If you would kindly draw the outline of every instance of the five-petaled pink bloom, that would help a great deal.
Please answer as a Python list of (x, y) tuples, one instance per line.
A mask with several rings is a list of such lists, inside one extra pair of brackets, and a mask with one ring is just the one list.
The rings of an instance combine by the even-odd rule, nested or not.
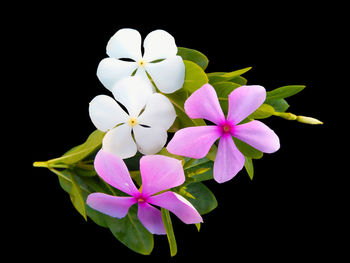
[(93, 193), (88, 196), (87, 203), (90, 207), (112, 217), (121, 218), (126, 216), (130, 207), (138, 202), (138, 217), (140, 221), (151, 234), (166, 234), (160, 210), (151, 205), (158, 206), (167, 209), (173, 213), (186, 224), (192, 224), (202, 222), (202, 219), (200, 215), (190, 202), (178, 194), (171, 191), (163, 191), (178, 186), (184, 183), (185, 179), (184, 173), (181, 161), (168, 157), (160, 155), (151, 155), (143, 156), (140, 160), (140, 169), (142, 181), (142, 191), (138, 190), (132, 180), (126, 165), (121, 158), (103, 150), (100, 150), (95, 159), (94, 163), (95, 169), (99, 176), (106, 182), (112, 186), (131, 196), (125, 197), (108, 195), (103, 193)]
[(188, 116), (193, 119), (200, 118), (208, 120), (217, 125), (202, 126), (185, 128), (176, 132), (173, 138), (168, 144), (167, 149), (170, 153), (197, 159), (205, 157), (216, 140), (220, 138), (218, 149), (214, 165), (213, 172), (214, 178), (217, 182), (222, 183), (232, 179), (243, 167), (245, 162), (245, 158), (235, 145), (232, 136), (240, 140), (265, 153), (271, 153), (276, 151), (280, 148), (279, 138), (271, 129), (261, 122), (254, 120), (247, 123), (239, 124), (253, 112), (265, 101), (266, 93), (265, 89), (261, 86), (254, 85), (250, 86), (242, 86), (232, 91), (228, 98), (229, 105), (226, 119), (220, 106), (217, 95), (213, 87), (209, 84), (206, 84), (194, 92), (186, 101), (184, 107)]

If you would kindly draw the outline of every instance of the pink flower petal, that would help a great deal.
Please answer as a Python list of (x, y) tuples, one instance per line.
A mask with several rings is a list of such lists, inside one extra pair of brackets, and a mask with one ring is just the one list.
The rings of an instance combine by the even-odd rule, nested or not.
[(145, 202), (143, 203), (139, 203), (138, 208), (138, 217), (140, 221), (150, 233), (155, 234), (161, 235), (166, 234), (166, 233), (162, 218), (161, 213), (159, 210)]
[(255, 85), (250, 86), (242, 86), (238, 88), (231, 92), (229, 96), (229, 106), (227, 119), (234, 122), (234, 124), (238, 124), (252, 113), (264, 102), (266, 97), (266, 93), (265, 89), (261, 86)]
[(216, 124), (220, 124), (221, 122), (225, 121), (225, 117), (221, 108), (219, 102), (217, 95), (214, 88), (209, 84), (205, 84), (200, 88), (193, 93), (186, 101), (184, 105), (185, 110), (188, 116), (193, 119), (197, 119), (200, 118), (208, 120)]
[(180, 185), (184, 183), (185, 177), (181, 161), (170, 157), (159, 155), (149, 155), (143, 156), (140, 160), (140, 169), (142, 180), (142, 195), (149, 196), (158, 192), (172, 188)]
[(127, 214), (129, 209), (132, 205), (136, 203), (136, 199), (133, 197), (121, 197), (113, 196), (102, 193), (93, 193), (88, 196), (86, 203), (92, 208), (100, 212), (108, 215), (112, 217), (123, 218)]
[(263, 123), (255, 120), (248, 123), (236, 126), (235, 127), (233, 136), (245, 142), (255, 148), (263, 152), (267, 153), (271, 153), (276, 151), (280, 148), (280, 144), (278, 136), (267, 126)]
[(134, 196), (139, 194), (139, 192), (131, 178), (127, 167), (121, 158), (113, 154), (103, 150), (100, 150), (95, 157), (94, 166), (97, 173), (104, 181), (116, 188), (126, 193)]
[(153, 196), (149, 197), (147, 201), (152, 204), (159, 206), (168, 210), (175, 214), (182, 221), (187, 224), (192, 224), (196, 223), (203, 222), (202, 218), (198, 212), (189, 201), (188, 201), (180, 195), (170, 191), (169, 191)]
[(214, 178), (218, 183), (222, 183), (230, 180), (243, 168), (245, 160), (243, 154), (239, 151), (235, 145), (231, 136), (223, 136), (220, 140), (216, 157), (214, 164), (213, 173)]
[(208, 153), (211, 147), (214, 143), (221, 135), (219, 127), (215, 126), (199, 126), (197, 127), (190, 127), (182, 129), (176, 132), (173, 138), (168, 144), (167, 149), (170, 153), (182, 156), (199, 159), (205, 157)]

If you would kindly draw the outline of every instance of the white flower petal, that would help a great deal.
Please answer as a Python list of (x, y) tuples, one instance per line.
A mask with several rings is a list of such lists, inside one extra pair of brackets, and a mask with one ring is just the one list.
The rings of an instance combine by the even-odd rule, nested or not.
[(147, 35), (144, 41), (144, 54), (143, 59), (148, 62), (154, 61), (154, 60), (170, 58), (171, 57), (176, 56), (178, 50), (176, 44), (175, 45), (175, 40), (172, 35), (171, 35), (167, 32), (163, 30), (155, 30)]
[(157, 92), (156, 91), (154, 86), (147, 75), (146, 71), (145, 71), (144, 67), (139, 67), (137, 70), (137, 71), (135, 75), (135, 77), (137, 77), (141, 78), (150, 83), (153, 92)]
[(133, 127), (133, 130), (136, 142), (137, 143), (139, 152), (140, 152), (147, 155), (151, 154), (155, 154), (159, 152), (164, 146), (166, 144), (167, 138), (167, 132), (163, 128), (153, 127), (148, 128), (138, 125)]
[(92, 121), (96, 128), (102, 131), (106, 131), (114, 127), (118, 124), (126, 122), (128, 120), (128, 116), (126, 113), (118, 104), (114, 99), (108, 96), (104, 95), (99, 95), (92, 100), (89, 105), (89, 114)]
[(112, 36), (107, 45), (107, 52), (108, 56), (115, 58), (128, 58), (132, 59), (136, 61), (140, 60), (142, 58), (141, 49), (141, 36), (138, 31), (133, 29), (126, 28), (118, 31)]
[(179, 89), (183, 86), (185, 77), (185, 66), (183, 60), (179, 55), (175, 57), (166, 59), (160, 62), (156, 63), (147, 63), (145, 67), (147, 71), (153, 80), (155, 84), (159, 90), (165, 93), (172, 93)]
[(116, 155), (123, 159), (131, 157), (135, 155), (137, 151), (137, 148), (135, 143), (131, 135), (131, 128), (128, 124), (123, 124), (119, 126), (115, 128), (114, 128), (107, 132), (103, 139), (103, 150), (107, 151)]
[(147, 102), (144, 112), (139, 116), (138, 120), (139, 124), (143, 124), (152, 127), (160, 127), (166, 130), (168, 130), (174, 122), (176, 117), (176, 113), (174, 108), (171, 102), (163, 95), (159, 93), (152, 94)]
[(105, 58), (99, 63), (97, 71), (97, 76), (101, 82), (107, 89), (111, 90), (114, 84), (121, 79), (130, 76), (134, 72), (137, 67), (137, 65), (135, 62), (131, 62), (119, 60), (114, 58)]
[(128, 77), (121, 80), (117, 82), (114, 86), (112, 90), (114, 96), (116, 100), (124, 105), (128, 111), (130, 117), (137, 118), (141, 111), (145, 106), (148, 99), (151, 94), (153, 94), (152, 87), (150, 81), (147, 81), (139, 77), (133, 76), (135, 77)]

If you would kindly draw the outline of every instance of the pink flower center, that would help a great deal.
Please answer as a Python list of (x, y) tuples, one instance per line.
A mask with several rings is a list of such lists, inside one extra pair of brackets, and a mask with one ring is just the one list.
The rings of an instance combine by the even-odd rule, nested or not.
[(232, 133), (234, 129), (234, 125), (233, 123), (226, 120), (226, 121), (221, 124), (220, 127), (222, 134), (225, 135), (232, 134)]
[(142, 197), (138, 198), (137, 202), (138, 201), (140, 203), (144, 203), (145, 201)]
[(147, 202), (147, 196), (143, 196), (141, 192), (138, 196), (135, 196), (137, 202), (139, 203), (143, 203)]

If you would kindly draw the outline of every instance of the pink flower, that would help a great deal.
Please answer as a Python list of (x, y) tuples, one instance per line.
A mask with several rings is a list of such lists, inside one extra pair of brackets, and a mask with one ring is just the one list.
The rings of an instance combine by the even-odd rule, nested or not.
[(140, 169), (142, 181), (142, 191), (140, 192), (136, 187), (131, 178), (127, 167), (121, 158), (106, 151), (100, 150), (96, 156), (94, 164), (96, 172), (106, 182), (112, 186), (130, 195), (130, 197), (121, 197), (109, 195), (102, 193), (93, 193), (88, 196), (87, 203), (90, 207), (112, 217), (121, 218), (127, 215), (129, 208), (138, 202), (138, 217), (141, 223), (153, 234), (166, 234), (162, 219), (160, 210), (151, 205), (154, 205), (165, 208), (173, 213), (186, 224), (190, 224), (202, 222), (202, 218), (195, 208), (183, 197), (171, 191), (167, 191), (157, 194), (162, 191), (178, 186), (184, 183), (185, 179), (181, 161), (168, 157), (160, 155), (153, 155), (143, 156), (140, 160)]
[(220, 138), (213, 171), (214, 178), (217, 182), (222, 183), (231, 179), (244, 167), (245, 158), (235, 145), (232, 136), (240, 140), (265, 153), (271, 153), (276, 151), (280, 148), (279, 138), (271, 129), (261, 122), (254, 120), (244, 124), (239, 123), (256, 110), (265, 100), (266, 96), (266, 92), (264, 88), (260, 86), (242, 86), (234, 90), (228, 97), (229, 104), (227, 117), (226, 119), (220, 106), (217, 95), (213, 87), (208, 84), (206, 84), (194, 92), (185, 102), (185, 110), (188, 116), (193, 119), (200, 118), (208, 120), (217, 125), (200, 126), (185, 128), (178, 131), (168, 145), (167, 150), (173, 154), (199, 159), (205, 157), (216, 140)]

